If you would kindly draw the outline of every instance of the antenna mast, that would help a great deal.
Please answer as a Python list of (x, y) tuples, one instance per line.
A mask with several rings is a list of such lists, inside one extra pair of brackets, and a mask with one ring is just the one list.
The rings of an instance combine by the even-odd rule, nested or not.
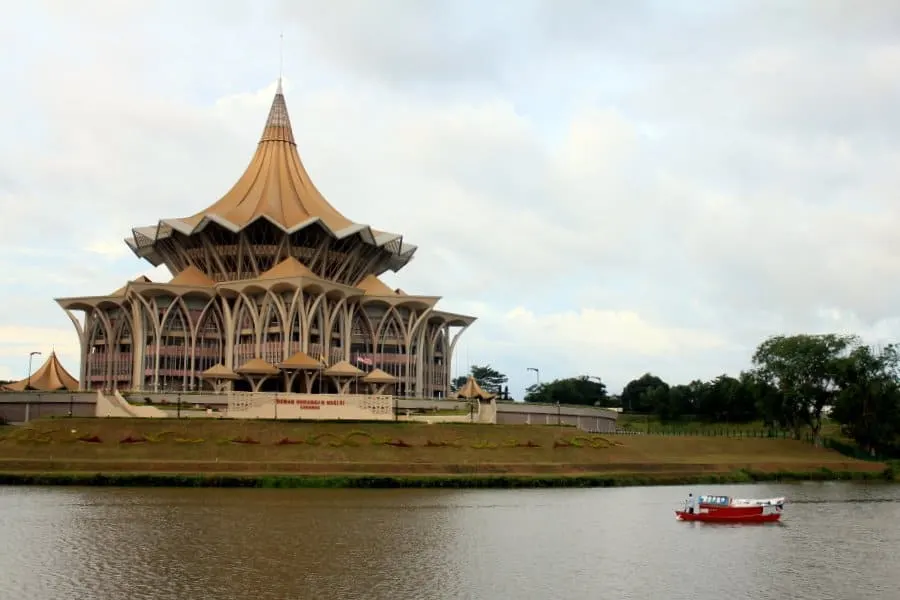
[(277, 92), (280, 93), (282, 92), (282, 81), (283, 73), (284, 53), (283, 51), (284, 47), (284, 39), (283, 32), (281, 32), (280, 37), (279, 72), (278, 83), (278, 87)]

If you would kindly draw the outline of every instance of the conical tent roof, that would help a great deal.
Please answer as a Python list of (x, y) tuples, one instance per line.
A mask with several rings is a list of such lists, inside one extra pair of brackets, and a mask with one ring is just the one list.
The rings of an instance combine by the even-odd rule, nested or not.
[(260, 273), (259, 279), (275, 279), (299, 277), (316, 277), (314, 273), (305, 265), (293, 257), (288, 257), (261, 274)]
[(206, 288), (215, 286), (215, 282), (195, 266), (190, 265), (173, 278), (168, 284), (173, 285), (196, 287)]
[(364, 291), (366, 295), (379, 296), (392, 296), (396, 295), (395, 291), (373, 274), (369, 274), (360, 281), (355, 287)]
[(373, 229), (367, 225), (353, 222), (331, 205), (313, 183), (300, 158), (294, 138), (280, 81), (256, 150), (243, 174), (225, 195), (206, 208), (188, 217), (162, 219), (155, 225), (132, 228), (133, 235), (125, 241), (135, 253), (156, 265), (165, 262), (156, 248), (157, 243), (176, 234), (190, 236), (213, 222), (235, 233), (263, 218), (285, 232), (292, 233), (317, 224), (336, 240), (356, 235), (366, 244), (385, 250), (391, 254), (390, 268), (397, 271), (413, 257), (417, 246), (404, 242), (401, 235)]
[(362, 380), (366, 383), (383, 384), (394, 383), (398, 381), (397, 377), (394, 376), (380, 369), (377, 368), (365, 375)]
[(469, 376), (468, 380), (456, 394), (456, 397), (467, 399), (476, 399), (488, 400), (496, 396), (493, 394), (489, 394), (482, 389), (473, 376)]
[(247, 361), (233, 371), (236, 373), (244, 375), (274, 375), (280, 372), (278, 368), (264, 360), (259, 358), (255, 358)]
[(148, 277), (141, 275), (135, 279), (130, 281), (110, 294), (108, 295), (115, 297), (119, 297), (124, 296), (128, 285), (128, 283), (152, 283)]
[(323, 369), (324, 365), (320, 362), (314, 359), (304, 352), (298, 351), (277, 366), (283, 369), (317, 370)]
[(24, 391), (28, 389), (40, 391), (56, 391), (60, 390), (75, 391), (79, 390), (79, 383), (60, 363), (54, 351), (49, 356), (42, 366), (32, 373), (31, 377), (5, 385), (3, 389), (9, 391)]
[(238, 379), (241, 377), (221, 363), (217, 363), (217, 364), (204, 371), (200, 374), (203, 379)]
[(239, 227), (245, 226), (257, 218), (263, 216), (287, 229), (313, 218), (319, 218), (334, 232), (354, 224), (330, 204), (315, 186), (301, 161), (295, 141), (280, 81), (256, 151), (242, 176), (222, 198), (204, 210), (182, 220), (192, 226), (198, 224), (204, 216), (216, 215)]
[(356, 367), (347, 361), (343, 360), (329, 367), (323, 371), (323, 375), (342, 377), (340, 376), (349, 377), (356, 377), (366, 374), (362, 370)]

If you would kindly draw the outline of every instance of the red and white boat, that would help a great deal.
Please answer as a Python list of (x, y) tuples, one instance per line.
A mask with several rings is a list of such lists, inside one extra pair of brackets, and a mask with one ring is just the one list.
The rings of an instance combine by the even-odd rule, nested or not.
[(690, 500), (686, 501), (683, 509), (675, 511), (676, 519), (682, 521), (712, 522), (717, 523), (759, 523), (776, 522), (781, 518), (786, 498), (782, 497), (766, 499), (740, 499), (727, 496), (699, 496), (695, 507)]

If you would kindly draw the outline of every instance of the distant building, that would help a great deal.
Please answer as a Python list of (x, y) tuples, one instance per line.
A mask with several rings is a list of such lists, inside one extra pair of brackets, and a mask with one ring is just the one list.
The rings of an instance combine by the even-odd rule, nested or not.
[(133, 236), (125, 240), (136, 255), (156, 266), (165, 265), (174, 277), (164, 284), (140, 278), (107, 295), (56, 299), (76, 325), (81, 345), (81, 389), (168, 391), (211, 389), (256, 391), (347, 392), (364, 383), (402, 396), (441, 397), (449, 396), (451, 359), (457, 338), (476, 318), (435, 309), (440, 297), (410, 294), (389, 288), (377, 276), (406, 266), (417, 248), (401, 236), (351, 221), (331, 205), (314, 185), (298, 154), (280, 81), (259, 144), (245, 172), (221, 199), (189, 217), (160, 220), (156, 225), (133, 228)]

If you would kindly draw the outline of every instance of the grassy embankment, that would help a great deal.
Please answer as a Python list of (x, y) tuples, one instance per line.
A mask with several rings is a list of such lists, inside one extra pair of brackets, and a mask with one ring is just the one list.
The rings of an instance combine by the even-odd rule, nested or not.
[(431, 486), (454, 487), (581, 486), (742, 482), (778, 479), (885, 479), (894, 473), (883, 463), (854, 460), (833, 451), (792, 440), (755, 438), (588, 435), (568, 427), (493, 425), (432, 425), (409, 423), (332, 423), (212, 420), (51, 419), (35, 421), (26, 426), (0, 428), (0, 483), (106, 484), (113, 485), (192, 485), (314, 487), (370, 487)]

